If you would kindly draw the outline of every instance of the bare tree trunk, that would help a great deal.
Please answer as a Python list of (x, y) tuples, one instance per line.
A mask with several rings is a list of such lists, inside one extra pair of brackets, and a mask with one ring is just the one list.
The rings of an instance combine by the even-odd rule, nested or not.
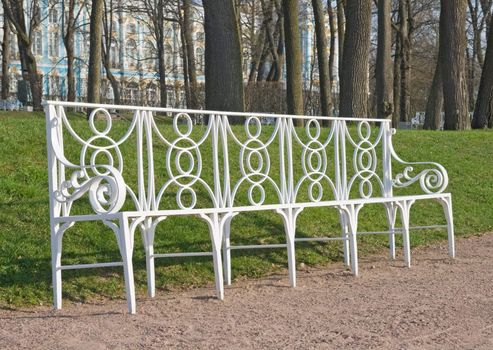
[[(438, 130), (440, 127), (441, 114), (443, 107), (443, 86), (441, 74), (442, 74), (441, 60), (438, 57), (432, 84), (430, 90), (429, 96), (427, 101), (426, 110), (425, 120), (423, 128), (429, 130)], [(440, 53), (438, 56), (440, 57)]]
[(10, 56), (10, 49), (11, 31), (8, 18), (4, 17), (3, 30), (2, 53), (2, 71), (1, 94), (1, 98), (6, 101), (9, 97), (10, 87), (10, 76), (9, 72)]
[(332, 116), (332, 109), (331, 88), (329, 76), (329, 65), (327, 47), (327, 39), (325, 31), (326, 27), (325, 26), (324, 9), (321, 0), (312, 0), (315, 24), (316, 40), (319, 73), (320, 89), (320, 98), (322, 115), (327, 116)]
[[(212, 110), (235, 111), (244, 111), (244, 98), (242, 68), (242, 59), (239, 32), (236, 12), (233, 0), (203, 1), (204, 9), (205, 49), (205, 81), (206, 109)], [(240, 120), (229, 119), (234, 122), (240, 122)]]
[[(304, 110), (303, 106), (302, 83), (302, 57), (300, 41), (299, 22), (299, 15), (298, 0), (283, 0), (284, 17), (285, 25), (284, 23), (286, 54), (286, 62), (287, 74), (286, 79), (287, 91), (287, 110), (289, 114), (293, 114), (302, 115)], [(297, 126), (303, 126), (303, 120), (298, 119), (294, 121)]]
[(104, 0), (92, 0), (92, 3), (90, 19), (90, 47), (89, 49), (90, 53), (89, 58), (88, 77), (87, 100), (91, 103), (99, 103), (101, 93), (100, 89), (101, 85), (101, 74), (102, 52), (102, 43), (101, 43), (103, 31), (102, 25), (103, 25)]
[(411, 23), (410, 0), (399, 0), (399, 12), (400, 26), (399, 30), (401, 50), (401, 70), (400, 109), (400, 121), (408, 122), (410, 118), (410, 89), (411, 69), (410, 65), (411, 45)]
[(368, 61), (370, 45), (371, 15), (371, 1), (363, 0), (347, 0), (345, 11), (347, 21), (343, 52), (344, 50), (344, 57), (342, 69), (340, 100), (340, 117), (349, 117), (368, 118), (368, 77), (369, 65)]
[[(32, 33), (39, 25), (40, 10), (38, 6), (33, 6), (30, 18), (27, 18), (23, 0), (2, 0), (4, 14), (8, 19), (10, 23), (15, 29), (17, 36), (18, 45), (23, 74), (23, 78), (29, 81), (33, 103), (33, 107), (36, 111), (41, 109), (42, 89), (42, 76), (38, 74), (37, 63), (36, 59), (32, 52)], [(26, 18), (30, 21), (30, 25), (26, 26)]]
[(331, 91), (331, 98), (332, 96), (332, 90), (334, 81), (334, 77), (335, 51), (335, 46), (337, 35), (336, 19), (335, 17), (334, 10), (332, 6), (332, 1), (328, 0), (328, 6), (329, 26), (330, 36), (329, 59), (329, 79)]
[(392, 61), (391, 55), (392, 43), (391, 14), (391, 0), (378, 0), (378, 41), (376, 67), (376, 90), (377, 118), (388, 118), (392, 116), (393, 110), (393, 90)]
[(465, 33), (466, 15), (466, 4), (465, 0), (441, 0), (440, 27), (440, 48), (442, 63), (442, 74), (444, 93), (445, 121), (444, 129), (449, 130), (462, 130), (470, 128), (470, 122), (468, 114), (468, 100), (465, 69), (465, 53), (466, 37)]
[(158, 70), (160, 90), (160, 106), (164, 108), (167, 106), (167, 96), (166, 75), (165, 52), (164, 47), (164, 43), (163, 39), (157, 40)]
[[(113, 93), (114, 103), (118, 105), (121, 103), (120, 92), (120, 85), (118, 81), (111, 71), (111, 64), (112, 60), (111, 53), (111, 48), (113, 36), (113, 17), (114, 11), (113, 0), (109, 0), (109, 4), (104, 0), (103, 30), (105, 35), (102, 38), (102, 50), (101, 54), (103, 65), (105, 69), (106, 76), (109, 81), (112, 88)], [(131, 52), (126, 54), (135, 55), (135, 53)]]
[(75, 58), (74, 47), (74, 37), (76, 21), (75, 20), (75, 0), (69, 0), (66, 23), (66, 28), (62, 28), (65, 32), (63, 39), (64, 44), (66, 52), (67, 60), (67, 101), (75, 101), (76, 96), (75, 85), (74, 62)]
[(339, 83), (341, 80), (341, 72), (343, 65), (343, 55), (344, 43), (346, 23), (345, 12), (345, 0), (337, 0), (337, 24), (338, 36), (337, 34), (338, 42), (338, 61)]
[(278, 17), (277, 25), (278, 27), (277, 29), (279, 33), (277, 49), (277, 56), (278, 56), (276, 69), (275, 74), (272, 81), (279, 82), (283, 79), (283, 70), (285, 59), (285, 37), (284, 18), (284, 14), (282, 6), (281, 8), (280, 0), (275, 0), (274, 2), (276, 9)]
[(493, 123), (493, 27), (491, 24), (488, 31), (487, 46), (481, 79), (473, 117), (472, 127), (476, 129), (491, 127)]
[(193, 28), (192, 23), (191, 4), (190, 0), (184, 0), (183, 13), (183, 23), (184, 35), (186, 44), (187, 58), (188, 76), (190, 84), (190, 96), (191, 100), (190, 107), (193, 109), (199, 109), (197, 79), (194, 46), (192, 35)]
[(400, 108), (401, 88), (401, 69), (400, 71), (401, 63), (401, 43), (400, 36), (398, 32), (396, 32), (395, 42), (394, 57), (393, 71), (394, 75), (393, 80), (393, 98), (394, 112), (392, 118), (392, 124), (394, 128), (398, 127), (400, 119)]

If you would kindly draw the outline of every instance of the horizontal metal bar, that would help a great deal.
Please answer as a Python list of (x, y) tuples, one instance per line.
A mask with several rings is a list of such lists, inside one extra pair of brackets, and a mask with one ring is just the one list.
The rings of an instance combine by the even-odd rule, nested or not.
[(284, 248), (288, 246), (285, 244), (267, 244), (265, 245), (247, 245), (233, 246), (227, 247), (231, 250), (251, 249), (259, 249)]
[(397, 234), (402, 234), (402, 229), (395, 229), (393, 232), (389, 230), (390, 231), (383, 231), (365, 232), (357, 232), (358, 235), (371, 235), (388, 234), (392, 233)]
[(129, 106), (105, 104), (98, 104), (79, 102), (53, 101), (47, 101), (43, 104), (55, 106), (76, 107), (94, 108), (116, 109), (116, 110), (149, 111), (175, 113), (205, 114), (225, 116), (243, 116), (248, 117), (253, 116), (257, 117), (280, 118), (305, 119), (334, 120), (351, 121), (364, 122), (362, 121), (381, 123), (383, 124), (390, 123), (390, 119), (360, 118), (356, 118), (352, 117), (348, 118), (320, 116), (305, 116), (299, 115), (277, 114), (255, 113), (232, 112), (205, 110), (179, 109), (142, 106)]
[(443, 228), (447, 228), (447, 225), (431, 225), (429, 226), (416, 226), (410, 227), (410, 230), (415, 230), (428, 229)]
[(304, 242), (317, 241), (321, 242), (328, 241), (333, 241), (348, 240), (348, 238), (338, 237), (311, 237), (309, 238), (295, 238), (295, 242)]
[(85, 264), (81, 264), (67, 265), (61, 266), (60, 265), (59, 270), (63, 270), (84, 269), (93, 268), (110, 267), (123, 266), (123, 262), (108, 262), (110, 263), (105, 263)]
[(188, 257), (207, 256), (212, 256), (212, 252), (190, 252), (186, 253), (177, 253), (157, 254), (153, 254), (152, 257), (157, 258), (165, 258), (184, 257)]

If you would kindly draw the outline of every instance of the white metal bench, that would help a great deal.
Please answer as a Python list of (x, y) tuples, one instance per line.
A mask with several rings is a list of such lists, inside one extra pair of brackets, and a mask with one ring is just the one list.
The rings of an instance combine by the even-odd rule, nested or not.
[[(409, 221), (411, 205), (417, 200), (437, 199), (443, 206), (447, 225), (437, 225), (429, 227), (447, 227), (450, 257), (455, 255), (451, 195), (444, 192), (448, 183), (447, 171), (437, 163), (408, 163), (397, 157), (391, 142), (393, 132), (389, 120), (316, 117), (167, 109), (127, 106), (94, 105), (81, 103), (47, 102), (46, 106), (53, 280), (55, 308), (62, 308), (62, 270), (99, 267), (123, 266), (129, 312), (135, 313), (135, 296), (132, 261), (135, 231), (139, 228), (144, 241), (149, 296), (155, 295), (154, 259), (164, 257), (212, 255), (218, 298), (223, 299), (223, 258), (226, 283), (231, 283), (231, 249), (261, 248), (265, 246), (231, 246), (230, 241), (230, 223), (236, 214), (264, 210), (276, 211), (284, 223), (286, 243), (267, 247), (287, 247), (290, 284), (296, 286), (295, 242), (310, 240), (338, 240), (343, 242), (345, 264), (350, 265), (354, 274), (358, 274), (357, 238), (358, 233), (358, 214), (363, 205), (383, 204), (389, 229), (383, 233), (389, 236), (390, 256), (395, 259), (395, 234), (402, 234), (405, 263), (410, 266)], [(62, 237), (67, 229), (81, 221), (101, 221), (115, 232), (122, 262), (93, 264), (61, 265)], [(154, 239), (157, 225), (169, 216), (192, 215), (203, 219), (209, 228), (213, 252), (196, 252), (159, 254), (154, 252)], [(296, 220), (301, 211), (313, 207), (333, 207), (338, 211), (342, 230), (340, 237), (296, 238)], [(65, 113), (66, 106), (92, 109), (89, 121), (74, 123)], [(131, 121), (114, 121), (110, 113), (115, 109)], [(292, 121), (296, 118), (305, 120), (305, 128), (296, 128)], [(275, 125), (262, 125), (261, 118), (275, 118)], [(194, 125), (195, 117), (204, 117), (205, 125)], [(232, 126), (230, 120), (243, 119), (243, 126)], [(87, 204), (75, 214), (72, 207), (78, 203)], [(396, 219), (399, 211), (403, 227), (396, 228)], [(172, 123), (160, 121), (167, 118)]]

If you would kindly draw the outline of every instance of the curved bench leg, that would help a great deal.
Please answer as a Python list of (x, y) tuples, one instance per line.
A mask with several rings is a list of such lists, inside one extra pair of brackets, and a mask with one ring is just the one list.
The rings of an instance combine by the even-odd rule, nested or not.
[(454, 228), (453, 219), (452, 200), (451, 196), (447, 196), (438, 199), (442, 205), (447, 223), (448, 243), (448, 250), (450, 258), (455, 258), (455, 247)]
[(277, 210), (283, 219), (284, 226), (285, 230), (287, 250), (288, 262), (289, 280), (291, 287), (296, 287), (296, 268), (295, 247), (295, 243), (296, 221), (297, 217), (304, 208), (289, 208), (287, 209), (281, 209)]
[(410, 211), (411, 207), (416, 200), (405, 200), (403, 201), (399, 201), (395, 203), (401, 210), (402, 229), (403, 242), (404, 258), (405, 263), (409, 268), (411, 265), (410, 238), (409, 230), (410, 224)]
[(350, 251), (349, 242), (348, 227), (348, 223), (347, 225), (345, 214), (339, 212), (339, 215), (342, 233), (343, 243), (344, 264), (345, 266), (349, 267), (351, 262), (350, 261)]
[(142, 236), (146, 257), (147, 288), (149, 297), (155, 297), (155, 268), (154, 249), (153, 245), (154, 243), (156, 227), (160, 222), (164, 221), (168, 217), (159, 217), (155, 219), (147, 218), (142, 225)]
[(66, 223), (62, 225), (56, 225), (52, 228), (51, 239), (52, 272), (53, 294), (53, 304), (56, 309), (62, 309), (62, 274), (61, 265), (62, 243), (62, 239), (64, 234), (66, 230), (74, 225), (74, 222), (70, 223)]
[(226, 285), (231, 285), (231, 254), (230, 245), (231, 247), (230, 240), (230, 231), (231, 221), (234, 215), (226, 219), (224, 223), (223, 254), (223, 261), (224, 279)]
[(203, 214), (199, 215), (208, 223), (212, 245), (212, 250), (214, 270), (216, 290), (218, 299), (223, 300), (224, 298), (224, 290), (223, 273), (221, 253), (221, 248), (223, 231), (225, 222), (228, 218), (230, 214), (222, 215), (215, 213), (211, 214)]
[(135, 288), (134, 279), (132, 258), (133, 256), (133, 246), (134, 230), (131, 230), (129, 227), (128, 219), (124, 217), (120, 221), (120, 229), (119, 233), (120, 247), (120, 252), (122, 257), (124, 273), (125, 285), (126, 296), (128, 305), (128, 309), (130, 314), (136, 314)]
[(361, 204), (349, 204), (345, 205), (339, 206), (340, 213), (345, 216), (346, 223), (347, 223), (349, 238), (349, 244), (351, 256), (351, 266), (352, 272), (355, 277), (359, 275), (358, 261), (357, 240), (358, 214), (363, 205)]
[(391, 203), (385, 203), (386, 215), (389, 227), (389, 241), (390, 259), (395, 260), (396, 256), (395, 249), (395, 225), (397, 213), (397, 208), (394, 204), (390, 202)]

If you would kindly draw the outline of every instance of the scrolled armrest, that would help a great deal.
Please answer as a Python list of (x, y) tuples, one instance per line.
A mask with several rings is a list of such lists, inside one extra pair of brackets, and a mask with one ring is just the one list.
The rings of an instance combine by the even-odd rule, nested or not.
[[(61, 203), (70, 203), (75, 201), (87, 193), (88, 193), (90, 203), (96, 214), (108, 214), (118, 212), (122, 207), (125, 201), (126, 195), (126, 185), (120, 172), (112, 166), (108, 165), (101, 165), (96, 168), (91, 166), (85, 167), (80, 167), (72, 173), (70, 179), (61, 183), (59, 189), (54, 192), (55, 199)], [(88, 169), (94, 170), (95, 176), (89, 177), (87, 173)]]
[[(398, 173), (393, 177), (392, 182), (393, 187), (398, 188), (405, 188), (419, 181), (421, 189), (427, 194), (435, 194), (442, 193), (446, 188), (448, 184), (448, 174), (446, 170), (442, 165), (435, 162), (407, 162), (403, 160), (398, 156), (393, 148), (392, 144), (390, 144), (390, 148), (392, 156), (397, 162), (405, 166), (404, 170), (400, 173)], [(419, 172), (413, 168), (418, 167), (427, 167)], [(391, 130), (392, 135), (395, 133), (395, 129)]]

